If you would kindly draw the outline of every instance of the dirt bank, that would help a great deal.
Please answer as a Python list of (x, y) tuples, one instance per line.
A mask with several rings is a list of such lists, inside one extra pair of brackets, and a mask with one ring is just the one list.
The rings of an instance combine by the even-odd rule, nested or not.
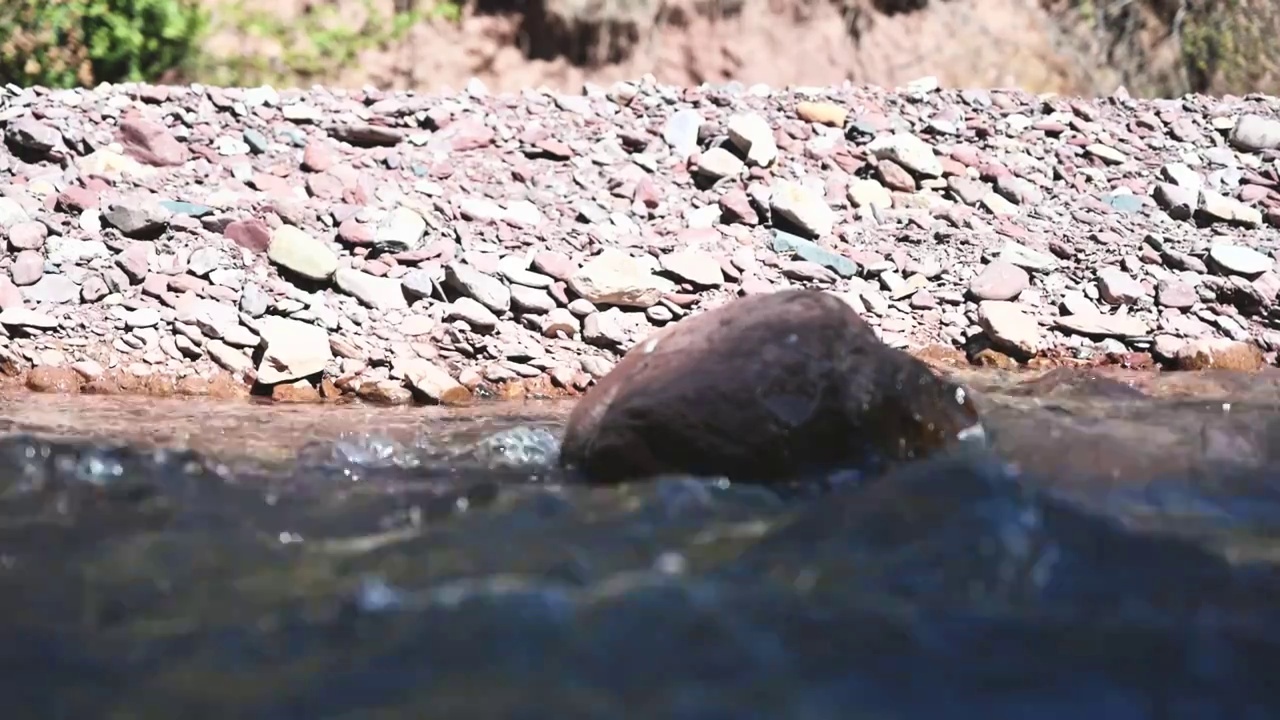
[[(460, 89), (473, 77), (498, 92), (542, 85), (576, 93), (584, 81), (602, 84), (652, 73), (659, 81), (682, 85), (728, 82), (826, 86), (847, 81), (896, 87), (922, 76), (935, 75), (944, 87), (1008, 87), (1086, 95), (1109, 94), (1122, 84), (1136, 95), (1175, 95), (1190, 90), (1264, 89), (1267, 53), (1255, 47), (1245, 60), (1226, 51), (1245, 50), (1252, 33), (1240, 33), (1230, 21), (1245, 11), (1219, 8), (1239, 0), (1215, 0), (1214, 7), (1191, 12), (1168, 0), (1128, 3), (1079, 0), (762, 0), (583, 2), (576, 0), (480, 1), (438, 6), (424, 0), (287, 0), (266, 8), (239, 0), (211, 0), (217, 32), (207, 45), (214, 58), (199, 72), (199, 79), (217, 84), (329, 85), (423, 90)], [(1182, 52), (1184, 27), (1201, 61), (1189, 76)]]

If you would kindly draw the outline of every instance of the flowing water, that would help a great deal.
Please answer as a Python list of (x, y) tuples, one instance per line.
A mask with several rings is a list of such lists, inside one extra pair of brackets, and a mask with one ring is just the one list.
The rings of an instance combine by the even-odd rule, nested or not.
[(994, 446), (903, 466), (872, 483), (765, 489), (709, 478), (668, 477), (614, 489), (567, 484), (551, 469), (565, 403), (493, 405), (464, 410), (315, 407), (91, 397), (16, 396), (0, 399), (0, 703), (5, 718), (219, 720), (582, 718), (796, 719), (921, 718), (1259, 719), (1280, 717), (1280, 473), (1280, 383), (1275, 374), (1093, 376), (1059, 372), (1040, 379), (975, 373), (962, 377), (977, 394)]

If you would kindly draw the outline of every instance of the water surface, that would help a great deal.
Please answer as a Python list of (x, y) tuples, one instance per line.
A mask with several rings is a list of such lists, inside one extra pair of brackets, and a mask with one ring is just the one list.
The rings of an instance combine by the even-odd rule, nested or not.
[(994, 439), (994, 450), (933, 458), (860, 485), (834, 480), (820, 488), (749, 488), (715, 478), (668, 477), (615, 489), (566, 484), (551, 467), (567, 402), (485, 405), (459, 410), (20, 395), (0, 399), (0, 675), (7, 718), (728, 718), (1280, 718), (1274, 668), (1280, 666), (1280, 480), (1280, 385), (1273, 374), (1166, 375), (1059, 373), (1028, 382), (1028, 377), (966, 372)]

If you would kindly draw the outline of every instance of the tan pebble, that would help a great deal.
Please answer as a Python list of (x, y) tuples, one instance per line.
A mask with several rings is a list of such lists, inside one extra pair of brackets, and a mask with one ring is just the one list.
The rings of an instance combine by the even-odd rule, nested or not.
[(804, 101), (797, 104), (796, 111), (797, 117), (807, 122), (817, 123), (834, 127), (844, 127), (848, 114), (847, 109), (833, 103)]
[(37, 366), (29, 372), (26, 381), (27, 388), (36, 392), (65, 394), (70, 393), (78, 393), (80, 389), (80, 377), (72, 368), (64, 366)]
[(281, 403), (312, 403), (321, 401), (320, 393), (307, 380), (300, 380), (289, 383), (282, 383), (272, 387), (271, 396), (273, 401)]

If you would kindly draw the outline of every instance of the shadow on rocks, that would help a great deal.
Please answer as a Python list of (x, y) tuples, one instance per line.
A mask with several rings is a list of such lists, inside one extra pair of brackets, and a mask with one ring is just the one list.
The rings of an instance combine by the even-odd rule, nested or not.
[(976, 410), (965, 389), (934, 374), (923, 362), (883, 344), (853, 309), (835, 295), (815, 290), (791, 290), (737, 299), (664, 328), (633, 347), (609, 374), (584, 396), (569, 418), (562, 441), (560, 465), (594, 483), (625, 482), (669, 473), (728, 477), (736, 481), (771, 483), (838, 470), (873, 472), (888, 462), (923, 457), (961, 437), (981, 435)]

